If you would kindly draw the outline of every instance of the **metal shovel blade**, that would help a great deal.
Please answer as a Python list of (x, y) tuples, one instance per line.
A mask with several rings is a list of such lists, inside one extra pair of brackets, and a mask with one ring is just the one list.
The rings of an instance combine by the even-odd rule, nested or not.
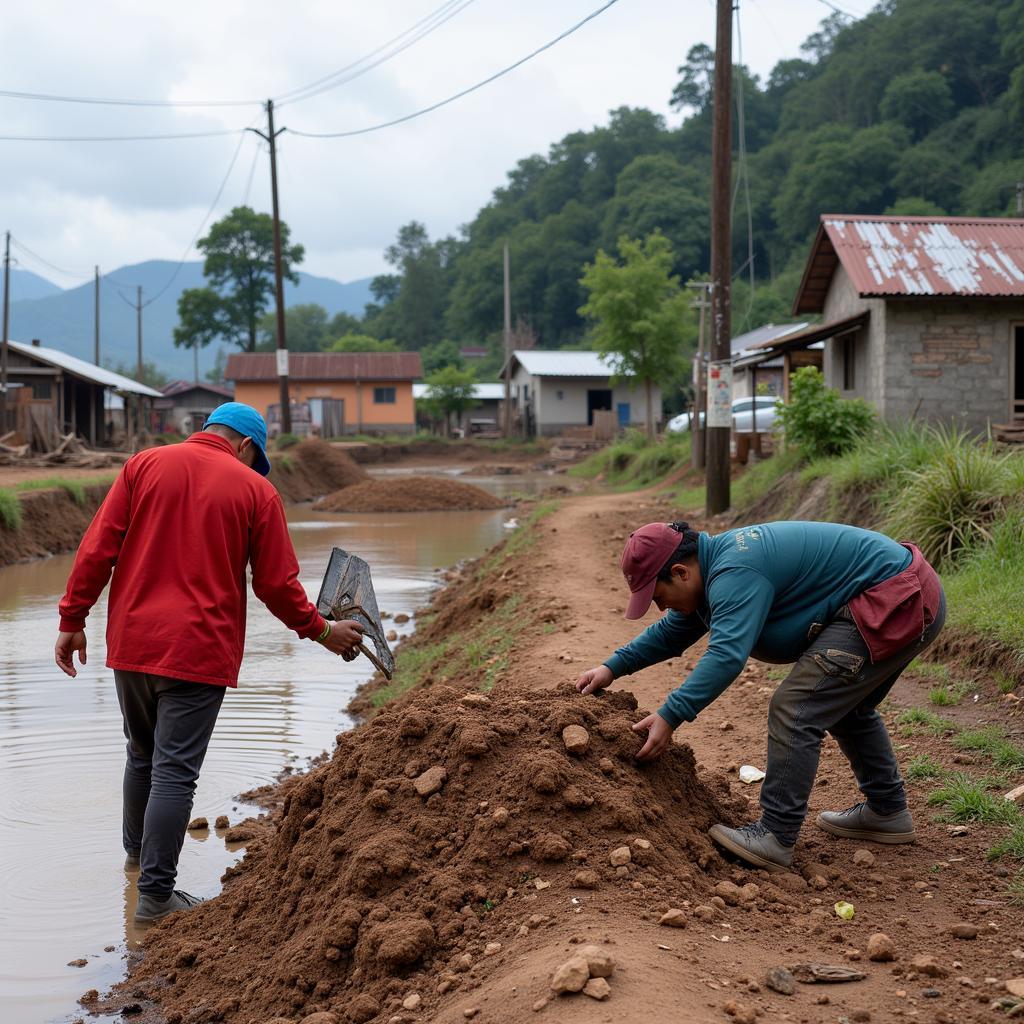
[(364, 643), (360, 644), (360, 651), (390, 680), (393, 676), (395, 665), (394, 657), (386, 641), (368, 564), (361, 558), (336, 547), (332, 551), (317, 601), (317, 610), (328, 620), (352, 619), (364, 628), (364, 640), (372, 641), (376, 654)]

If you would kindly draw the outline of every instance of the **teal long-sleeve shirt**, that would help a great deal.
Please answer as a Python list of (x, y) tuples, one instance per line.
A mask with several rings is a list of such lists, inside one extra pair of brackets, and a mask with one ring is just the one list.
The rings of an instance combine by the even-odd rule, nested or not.
[(861, 592), (905, 570), (912, 560), (908, 549), (877, 532), (836, 524), (812, 522), (778, 522), (728, 531), (718, 535), (699, 534), (698, 559), (705, 592), (705, 604), (690, 616), (671, 610), (604, 662), (616, 678), (677, 656), (710, 631), (709, 646), (686, 681), (670, 693), (658, 713), (674, 728), (694, 718), (733, 682), (750, 656), (769, 663), (794, 663), (812, 641), (815, 625), (827, 624), (841, 607)]

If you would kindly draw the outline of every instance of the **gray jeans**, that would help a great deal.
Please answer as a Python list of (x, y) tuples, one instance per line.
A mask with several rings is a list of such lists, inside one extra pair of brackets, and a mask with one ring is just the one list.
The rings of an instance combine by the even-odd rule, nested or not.
[(162, 899), (174, 890), (179, 855), (191, 812), (195, 786), (226, 690), (223, 686), (183, 681), (155, 675), (114, 670), (114, 676), (128, 746), (123, 785), (123, 843), (127, 853), (140, 855), (141, 866), (138, 891)]
[(766, 777), (761, 789), (762, 822), (784, 845), (794, 845), (804, 819), (819, 760), (821, 742), (826, 731), (832, 734), (847, 758), (869, 807), (879, 814), (895, 813), (907, 807), (904, 787), (886, 728), (877, 708), (910, 662), (933, 642), (944, 624), (946, 607), (944, 594), (936, 616), (922, 637), (883, 662), (872, 664), (864, 641), (847, 607), (843, 607), (811, 643), (770, 699)]

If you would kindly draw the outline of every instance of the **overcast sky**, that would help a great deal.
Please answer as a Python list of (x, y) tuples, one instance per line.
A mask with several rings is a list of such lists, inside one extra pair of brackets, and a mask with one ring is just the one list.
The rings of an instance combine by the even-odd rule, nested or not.
[[(482, 206), (518, 159), (546, 149), (568, 132), (605, 122), (608, 110), (619, 105), (646, 106), (679, 123), (667, 103), (687, 50), (696, 42), (714, 43), (713, 0), (620, 0), (614, 6), (548, 51), (484, 89), (410, 123), (354, 138), (313, 140), (285, 133), (279, 141), (281, 213), (307, 251), (304, 270), (346, 281), (385, 270), (382, 252), (401, 224), (416, 218), (435, 236), (457, 231)], [(6, 6), (1, 89), (130, 99), (223, 100), (277, 98), (365, 56), (442, 6), (441, 0), (378, 0), (374, 3), (339, 3), (335, 0), (219, 0), (178, 0), (170, 4), (101, 0), (93, 4), (37, 0)], [(250, 133), (215, 138), (115, 143), (0, 142), (4, 227), (43, 258), (85, 277), (96, 262), (105, 270), (151, 258), (181, 259), (237, 153), (213, 219), (244, 201), (269, 212), (269, 164), (260, 140)], [(545, 43), (601, 5), (599, 0), (473, 0), (435, 31), (367, 74), (318, 96), (279, 107), (278, 126), (309, 131), (347, 131), (399, 117), (469, 86)], [(260, 106), (165, 109), (75, 105), (0, 98), (0, 135), (72, 135), (207, 131), (263, 123)], [(798, 56), (800, 44), (830, 11), (824, 0), (741, 0), (743, 61), (764, 77), (779, 59)], [(83, 278), (61, 275), (19, 254), (19, 264), (68, 287)], [(837, 3), (851, 14), (866, 14), (870, 0)]]

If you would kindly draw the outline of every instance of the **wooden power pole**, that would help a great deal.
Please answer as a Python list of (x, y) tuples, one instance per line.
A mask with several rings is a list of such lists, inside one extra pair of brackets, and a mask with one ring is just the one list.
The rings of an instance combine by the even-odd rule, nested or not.
[(708, 306), (708, 282), (690, 283), (689, 286), (700, 289), (699, 297), (693, 304), (699, 311), (698, 343), (694, 361), (693, 375), (694, 383), (694, 399), (691, 420), (691, 464), (694, 469), (703, 470), (706, 462), (705, 443), (705, 423), (701, 421), (702, 414), (706, 420), (706, 345), (705, 341), (706, 313)]
[(136, 318), (137, 320), (137, 378), (142, 384), (144, 371), (143, 360), (142, 301), (142, 286), (137, 286)]
[(94, 362), (97, 367), (100, 366), (100, 277), (98, 264), (94, 268)]
[(712, 174), (712, 280), (711, 305), (712, 317), (706, 424), (706, 507), (709, 515), (726, 511), (730, 503), (731, 367), (730, 323), (731, 241), (731, 62), (733, 0), (717, 0), (716, 35), (713, 104)]
[(276, 320), (276, 346), (277, 373), (279, 381), (279, 398), (281, 413), (280, 428), (282, 434), (291, 433), (292, 428), (290, 412), (289, 383), (289, 365), (285, 321), (285, 309), (283, 289), (283, 270), (281, 244), (281, 233), (277, 179), (276, 152), (276, 139), (285, 129), (275, 130), (273, 99), (268, 99), (266, 106), (268, 124), (266, 133), (254, 128), (249, 129), (268, 142), (270, 155), (275, 285)]
[(511, 398), (511, 314), (510, 291), (510, 266), (509, 247), (506, 240), (503, 249), (503, 337), (505, 368), (504, 377), (504, 418), (503, 431), (506, 438), (511, 437), (512, 427)]

